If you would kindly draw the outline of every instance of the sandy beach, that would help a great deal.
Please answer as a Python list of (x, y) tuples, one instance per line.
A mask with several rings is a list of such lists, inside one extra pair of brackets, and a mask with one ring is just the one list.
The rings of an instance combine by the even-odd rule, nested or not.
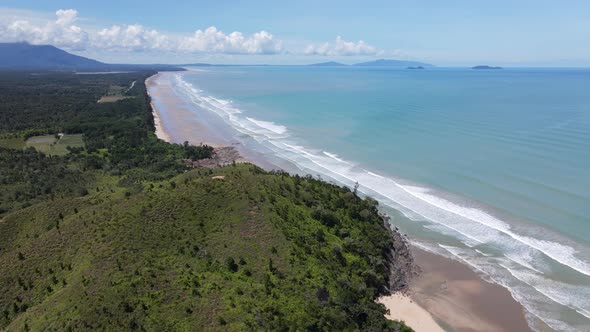
[(417, 332), (442, 332), (444, 331), (427, 311), (415, 302), (410, 296), (398, 293), (389, 296), (385, 296), (378, 299), (378, 302), (384, 305), (389, 309), (389, 314), (385, 315), (389, 319), (403, 321), (411, 327)]
[(198, 112), (194, 112), (184, 101), (175, 94), (174, 90), (170, 85), (169, 77), (163, 78), (164, 73), (157, 73), (146, 80), (146, 86), (151, 99), (151, 105), (154, 119), (155, 133), (158, 138), (170, 143), (177, 143), (181, 144), (187, 141), (191, 144), (195, 145), (204, 144), (214, 147), (215, 151), (214, 156), (209, 159), (194, 161), (184, 161), (192, 166), (213, 167), (229, 164), (233, 162), (245, 162), (247, 161), (230, 142), (217, 133), (214, 129), (209, 127), (206, 122)]
[(215, 156), (211, 159), (196, 162), (193, 166), (213, 167), (234, 162), (251, 162), (267, 170), (278, 169), (277, 165), (266, 160), (261, 153), (246, 149), (227, 133), (226, 125), (219, 124), (223, 121), (218, 118), (215, 124), (212, 118), (217, 116), (210, 114), (194, 105), (190, 105), (178, 95), (170, 80), (173, 79), (173, 74), (164, 72), (156, 74), (146, 79), (146, 87), (151, 100), (151, 105), (153, 112), (155, 129), (155, 133), (158, 138), (167, 142), (181, 144), (187, 141), (193, 145), (205, 144), (215, 148)]
[[(418, 332), (423, 331), (441, 331), (441, 326), (444, 330), (469, 332), (480, 331), (531, 331), (526, 320), (523, 307), (513, 299), (509, 291), (502, 286), (485, 281), (467, 266), (456, 261), (415, 248), (411, 248), (416, 263), (421, 269), (420, 275), (412, 280), (407, 295), (396, 294), (381, 300), (390, 310), (392, 318), (404, 320)], [(439, 323), (434, 327), (433, 322)]]
[(229, 146), (231, 143), (209, 128), (201, 118), (199, 114), (192, 111), (188, 105), (180, 98), (176, 95), (167, 78), (162, 80), (164, 73), (159, 73), (150, 77), (146, 81), (146, 86), (149, 94), (152, 100), (151, 102), (156, 130), (156, 135), (161, 139), (171, 143), (183, 143), (185, 140), (194, 145), (205, 144), (215, 147)]
[[(411, 280), (409, 289), (404, 292), (382, 297), (377, 301), (389, 308), (388, 318), (402, 320), (418, 332), (461, 331), (531, 331), (525, 318), (523, 307), (513, 299), (508, 290), (499, 285), (486, 282), (466, 265), (413, 247), (412, 252), (416, 263), (421, 269), (420, 275)], [(237, 152), (256, 155), (254, 152), (243, 151), (231, 138), (223, 135), (223, 131), (208, 123), (208, 115), (192, 105), (188, 105), (175, 92), (170, 83), (171, 74), (156, 74), (145, 81), (152, 100), (157, 138), (173, 143), (180, 143), (187, 141), (193, 144), (209, 144), (222, 154), (227, 152), (229, 157), (239, 161), (245, 161)], [(248, 159), (265, 168), (271, 168), (266, 160), (248, 155)]]
[(158, 73), (152, 76), (147, 79), (145, 83), (149, 93), (152, 100), (150, 104), (152, 109), (152, 113), (154, 118), (155, 133), (158, 138), (165, 141), (170, 143), (171, 139), (164, 129), (161, 122), (160, 117), (158, 110), (153, 101), (153, 98), (157, 98), (159, 96), (154, 96), (152, 95), (156, 89), (154, 88), (157, 84), (157, 79), (162, 73)]

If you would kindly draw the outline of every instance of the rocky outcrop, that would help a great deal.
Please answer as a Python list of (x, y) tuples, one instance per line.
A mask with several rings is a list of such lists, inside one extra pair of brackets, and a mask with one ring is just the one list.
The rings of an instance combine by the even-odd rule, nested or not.
[(397, 226), (392, 226), (389, 222), (390, 218), (387, 216), (382, 216), (384, 222), (384, 226), (389, 229), (393, 240), (392, 248), (391, 249), (387, 256), (387, 260), (389, 275), (389, 293), (401, 292), (405, 292), (408, 290), (411, 279), (419, 275), (420, 271), (419, 267), (415, 264), (410, 247), (408, 236), (401, 233)]
[(241, 157), (239, 153), (234, 147), (228, 146), (218, 147), (214, 149), (213, 157), (199, 160), (190, 160), (188, 159), (184, 160), (185, 165), (192, 167), (199, 167), (214, 168), (229, 165), (233, 163), (242, 162), (246, 161)]

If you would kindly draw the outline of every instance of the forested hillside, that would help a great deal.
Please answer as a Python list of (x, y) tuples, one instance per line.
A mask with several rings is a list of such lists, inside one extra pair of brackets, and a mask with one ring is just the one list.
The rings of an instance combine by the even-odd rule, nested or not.
[[(210, 147), (169, 144), (156, 139), (144, 81), (152, 72), (100, 75), (78, 75), (63, 73), (8, 73), (0, 75), (0, 313), (0, 330), (19, 331), (141, 330), (148, 331), (248, 330), (373, 331), (412, 331), (402, 323), (384, 319), (385, 308), (373, 300), (396, 285), (395, 248), (400, 246), (378, 213), (376, 202), (369, 198), (361, 199), (355, 192), (308, 177), (293, 176), (280, 172), (268, 172), (247, 163), (211, 169), (203, 168), (186, 169), (182, 160), (209, 158), (214, 152)], [(130, 87), (123, 90), (126, 98), (110, 103), (96, 103), (115, 86)], [(40, 144), (52, 145), (54, 153), (40, 153)], [(67, 145), (78, 137), (82, 140), (77, 146)]]

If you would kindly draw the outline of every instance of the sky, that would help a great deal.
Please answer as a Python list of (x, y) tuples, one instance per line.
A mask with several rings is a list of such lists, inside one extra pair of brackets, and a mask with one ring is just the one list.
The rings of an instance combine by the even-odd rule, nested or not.
[(335, 1), (331, 0), (267, 1), (151, 1), (123, 0), (79, 1), (0, 0), (0, 42), (26, 41), (35, 44), (51, 44), (73, 53), (107, 62), (126, 63), (193, 63), (198, 62), (240, 64), (301, 64), (328, 61), (351, 63), (382, 58), (423, 61), (441, 66), (468, 66), (482, 64), (511, 66), (590, 67), (590, 0), (551, 1), (547, 0), (445, 0)]

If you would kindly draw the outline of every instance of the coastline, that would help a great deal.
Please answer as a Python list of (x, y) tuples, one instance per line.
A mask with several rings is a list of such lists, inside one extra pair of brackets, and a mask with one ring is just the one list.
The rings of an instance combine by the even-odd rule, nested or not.
[[(167, 132), (164, 129), (161, 122), (160, 115), (157, 108), (151, 99), (150, 104), (154, 120), (155, 134), (157, 138), (169, 143), (171, 143), (171, 139)], [(146, 87), (149, 94), (150, 88), (148, 87), (155, 85), (155, 81), (161, 73), (159, 72), (154, 75), (147, 78), (145, 82)]]
[[(414, 262), (422, 271), (418, 276), (410, 278), (408, 287), (391, 295), (381, 297), (378, 302), (384, 304), (389, 311), (388, 318), (406, 321), (417, 332), (441, 331), (445, 330), (458, 331), (531, 331), (524, 314), (524, 307), (514, 299), (506, 288), (486, 281), (465, 264), (410, 246)], [(187, 141), (192, 144), (208, 144), (217, 150), (228, 149), (244, 154), (244, 150), (238, 147), (231, 137), (223, 137), (222, 132), (208, 123), (206, 114), (199, 114), (200, 109), (192, 109), (187, 105), (173, 92), (173, 88), (168, 84), (156, 82), (163, 75), (159, 73), (146, 79), (146, 87), (151, 98), (157, 137), (171, 143), (180, 143)], [(256, 152), (246, 153), (249, 161), (266, 169), (277, 168), (261, 157), (251, 158)], [(247, 161), (240, 155), (235, 161)]]
[(186, 141), (194, 145), (208, 145), (214, 148), (214, 154), (212, 158), (195, 161), (185, 160), (186, 164), (193, 167), (213, 167), (230, 164), (234, 162), (248, 162), (233, 146), (223, 139), (207, 126), (206, 122), (195, 116), (194, 112), (174, 94), (170, 85), (166, 82), (157, 81), (163, 74), (159, 72), (147, 78), (145, 82), (146, 88), (151, 100), (150, 103), (154, 120), (155, 134), (157, 138), (166, 142), (181, 144)]
[(162, 80), (164, 73), (160, 72), (148, 78), (145, 83), (149, 95), (151, 99), (151, 105), (154, 118), (154, 124), (156, 128), (156, 135), (161, 139), (169, 143), (182, 143), (187, 140), (192, 145), (206, 144), (215, 148), (230, 146), (231, 144), (219, 134), (208, 127), (206, 122), (201, 119), (199, 115), (194, 112), (175, 94), (173, 89), (168, 81)]

